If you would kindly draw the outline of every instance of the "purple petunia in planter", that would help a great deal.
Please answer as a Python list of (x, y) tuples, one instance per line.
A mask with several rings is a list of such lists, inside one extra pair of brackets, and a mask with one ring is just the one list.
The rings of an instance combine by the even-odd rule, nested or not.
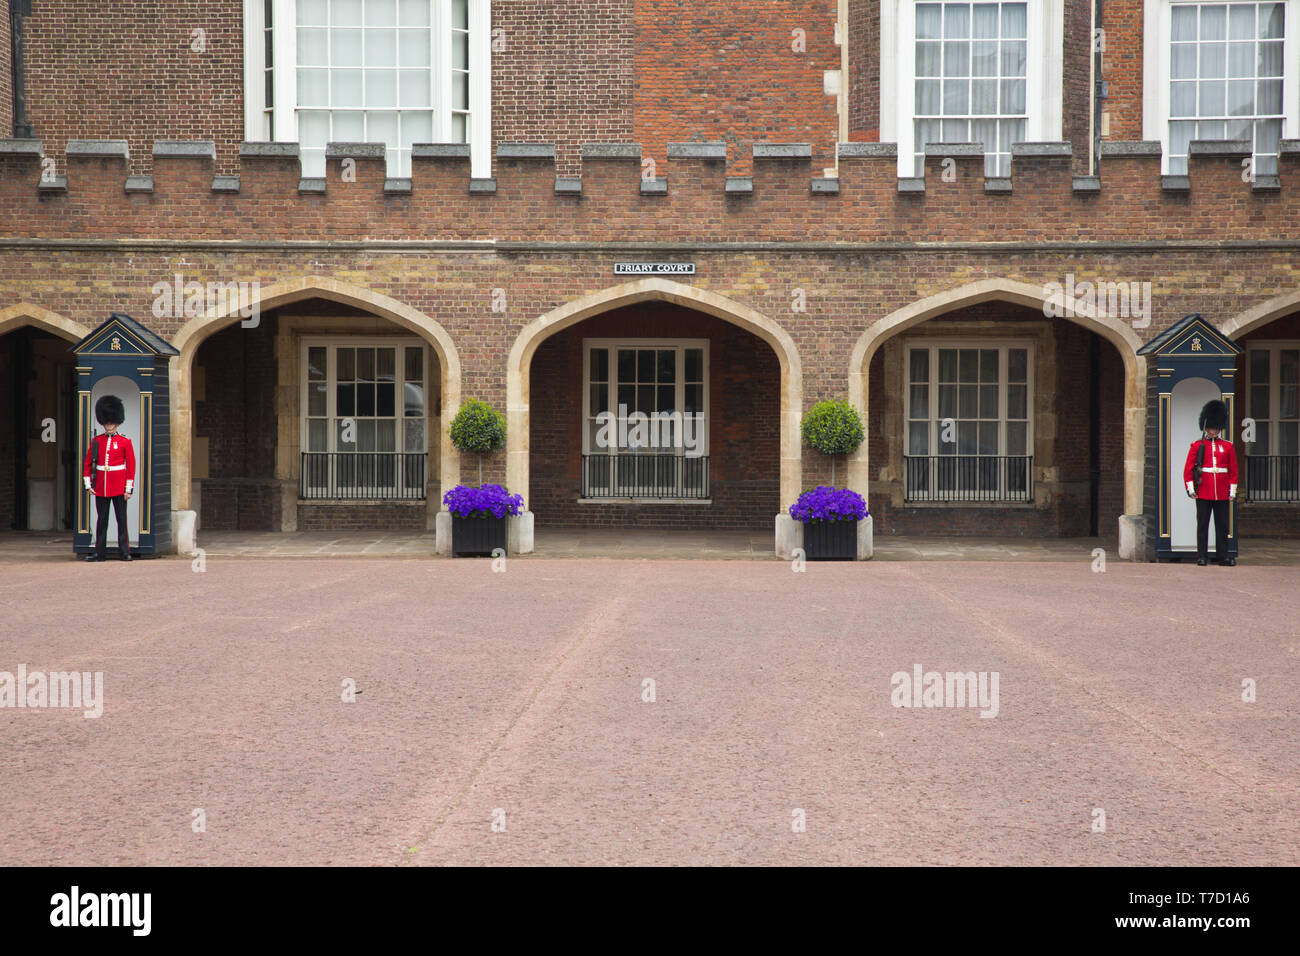
[(863, 496), (851, 490), (820, 486), (803, 492), (789, 510), (791, 517), (803, 523), (804, 552), (807, 560), (853, 560), (857, 558), (858, 523), (867, 517), (868, 512)]
[(444, 495), (443, 501), (452, 515), (452, 552), (454, 556), (484, 555), (491, 556), (498, 547), (504, 555), (507, 544), (506, 518), (520, 514), (523, 504), (522, 495), (510, 494), (504, 486), (488, 484), (477, 488), (460, 485), (453, 488)]

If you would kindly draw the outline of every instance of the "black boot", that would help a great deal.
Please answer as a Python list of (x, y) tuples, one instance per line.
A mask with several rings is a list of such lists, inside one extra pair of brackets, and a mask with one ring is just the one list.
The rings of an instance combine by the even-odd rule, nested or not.
[(1203, 556), (1197, 558), (1197, 566), (1202, 567), (1207, 566), (1207, 559)]

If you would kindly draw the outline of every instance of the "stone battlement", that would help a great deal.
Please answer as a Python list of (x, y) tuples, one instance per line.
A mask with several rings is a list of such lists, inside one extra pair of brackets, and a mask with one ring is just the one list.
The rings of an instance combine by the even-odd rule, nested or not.
[(1250, 241), (1293, 240), (1300, 204), (1300, 140), (1282, 141), (1279, 175), (1242, 179), (1249, 146), (1238, 142), (1193, 142), (1187, 176), (1162, 176), (1160, 143), (1103, 141), (1098, 177), (1073, 176), (1069, 143), (1026, 143), (1013, 146), (1010, 177), (986, 178), (979, 144), (928, 145), (924, 177), (899, 178), (894, 144), (840, 143), (838, 177), (814, 177), (809, 144), (756, 144), (751, 177), (728, 176), (725, 142), (670, 143), (666, 168), (643, 169), (639, 144), (586, 144), (579, 176), (557, 176), (555, 148), (550, 144), (502, 143), (497, 148), (494, 179), (472, 179), (467, 144), (430, 144), (414, 146), (410, 178), (388, 177), (382, 144), (331, 143), (326, 152), (327, 176), (303, 178), (296, 143), (243, 143), (238, 175), (216, 175), (216, 150), (212, 141), (157, 141), (152, 149), (152, 175), (131, 175), (127, 142), (116, 140), (70, 140), (61, 174), (38, 140), (0, 140), (0, 213), (4, 239), (284, 241), (289, 240), (632, 242), (1133, 242), (1171, 240)]

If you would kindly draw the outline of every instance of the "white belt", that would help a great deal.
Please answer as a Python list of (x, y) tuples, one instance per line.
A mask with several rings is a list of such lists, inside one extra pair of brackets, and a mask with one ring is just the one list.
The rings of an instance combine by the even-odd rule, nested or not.
[[(109, 466), (96, 466), (97, 470), (102, 471), (114, 471), (125, 470), (125, 464), (119, 464), (121, 465)], [(1203, 470), (1209, 470), (1208, 468)]]
[(1226, 473), (1227, 469), (1223, 467), (1204, 467), (1200, 470), (1204, 473)]

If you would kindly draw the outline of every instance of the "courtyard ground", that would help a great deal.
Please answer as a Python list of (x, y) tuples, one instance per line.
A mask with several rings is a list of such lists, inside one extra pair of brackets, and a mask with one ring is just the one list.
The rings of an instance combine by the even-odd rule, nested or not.
[[(0, 556), (0, 670), (103, 672), (103, 716), (86, 719), (80, 710), (0, 708), (0, 864), (1147, 864), (1300, 864), (1300, 642), (1293, 567), (1129, 564), (1112, 558), (1102, 572), (1086, 547), (1028, 560), (903, 560), (793, 566), (770, 560), (509, 558), (500, 572), (489, 559), (239, 557), (214, 547), (199, 564), (187, 558), (86, 565), (52, 551), (36, 561)], [(997, 673), (996, 717), (978, 707), (895, 707), (894, 674), (922, 671)], [(1243, 701), (1243, 681), (1253, 682), (1256, 700)]]

